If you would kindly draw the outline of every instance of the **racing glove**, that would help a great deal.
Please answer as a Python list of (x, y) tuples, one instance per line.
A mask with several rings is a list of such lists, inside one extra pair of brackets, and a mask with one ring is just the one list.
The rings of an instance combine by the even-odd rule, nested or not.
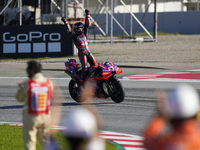
[(85, 9), (86, 16), (87, 15), (89, 15), (90, 10), (89, 9)]
[(61, 18), (62, 22), (66, 23), (66, 19), (67, 18), (63, 17)]
[(67, 20), (66, 22), (66, 18), (62, 17), (61, 19), (65, 25), (66, 28), (68, 33), (72, 32), (71, 31), (71, 27), (68, 22)]

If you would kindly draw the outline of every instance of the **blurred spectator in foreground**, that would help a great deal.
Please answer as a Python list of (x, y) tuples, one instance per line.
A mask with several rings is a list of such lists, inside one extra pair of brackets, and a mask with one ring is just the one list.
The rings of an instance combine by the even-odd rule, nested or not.
[[(158, 91), (157, 95), (159, 114), (153, 118), (145, 130), (144, 135), (145, 140), (144, 141), (144, 145), (147, 150), (195, 150), (200, 149), (200, 131), (198, 127), (198, 122), (196, 118), (199, 110), (199, 99), (197, 91), (189, 85), (185, 84), (181, 84), (167, 93), (163, 91)], [(165, 122), (168, 122), (171, 127), (170, 131), (164, 132), (164, 130), (166, 125)]]
[[(81, 93), (81, 99), (80, 101), (81, 105), (80, 107), (76, 109), (71, 111), (67, 116), (65, 125), (66, 129), (64, 133), (67, 143), (69, 143), (70, 149), (71, 150), (105, 150), (105, 141), (101, 138), (99, 136), (99, 131), (101, 128), (102, 124), (102, 120), (101, 118), (97, 112), (96, 108), (90, 103), (92, 103), (91, 99), (93, 96), (96, 86), (96, 81), (91, 78), (85, 82), (83, 91)], [(56, 144), (54, 139), (52, 139), (52, 141), (49, 147), (48, 146), (48, 150), (58, 150), (58, 146)]]
[(42, 66), (39, 62), (32, 60), (27, 62), (27, 67), (26, 71), (29, 78), (28, 80), (24, 82), (18, 81), (18, 91), (16, 94), (16, 99), (21, 102), (24, 102), (23, 113), (23, 137), (25, 150), (35, 150), (36, 146), (37, 136), (38, 134), (39, 141), (43, 148), (49, 143), (50, 126), (51, 118), (51, 113), (50, 115), (51, 108), (50, 108), (53, 92), (53, 86), (52, 82), (44, 77), (41, 72), (42, 68)]

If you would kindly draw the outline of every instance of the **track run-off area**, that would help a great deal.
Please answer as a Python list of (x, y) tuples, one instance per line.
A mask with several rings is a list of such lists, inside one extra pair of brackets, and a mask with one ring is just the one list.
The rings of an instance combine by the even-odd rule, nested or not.
[[(119, 79), (123, 86), (125, 90), (125, 98), (123, 102), (118, 104), (114, 103), (110, 98), (106, 99), (99, 99), (93, 98), (93, 104), (97, 109), (103, 120), (103, 128), (101, 132), (101, 136), (106, 139), (114, 141), (122, 145), (127, 149), (144, 149), (142, 145), (143, 138), (142, 137), (144, 129), (151, 118), (157, 111), (157, 106), (155, 96), (155, 90), (161, 88), (167, 90), (175, 86), (180, 83), (187, 83), (195, 87), (200, 94), (200, 89), (199, 84), (200, 80), (200, 70), (194, 69), (196, 70), (190, 70), (174, 71), (157, 73), (137, 74), (125, 73), (125, 76), (120, 76)], [(9, 72), (0, 73), (0, 122), (15, 122), (22, 123), (22, 113), (23, 103), (19, 103), (15, 98), (15, 94), (17, 91), (17, 81), (19, 80), (23, 81), (27, 79), (26, 75), (24, 70), (22, 73), (18, 72), (12, 72), (12, 76)], [(70, 78), (68, 77), (61, 76), (58, 74), (52, 75), (49, 70), (45, 70), (43, 73), (54, 82), (56, 86), (58, 86), (63, 94), (62, 105), (62, 113), (59, 126), (63, 127), (65, 123), (65, 118), (69, 111), (78, 107), (81, 107), (69, 96), (68, 85)], [(7, 74), (9, 76), (4, 76)]]

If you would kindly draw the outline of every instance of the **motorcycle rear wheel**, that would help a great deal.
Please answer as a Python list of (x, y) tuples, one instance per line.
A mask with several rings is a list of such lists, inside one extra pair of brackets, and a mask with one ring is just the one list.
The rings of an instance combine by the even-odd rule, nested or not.
[(112, 100), (116, 103), (120, 103), (124, 100), (125, 96), (125, 92), (123, 87), (120, 81), (116, 80), (112, 80), (114, 81), (111, 81), (110, 85), (111, 89), (108, 87), (109, 94)]
[(78, 83), (72, 79), (71, 78), (69, 85), (69, 92), (71, 96), (76, 102), (80, 102), (80, 94), (81, 96), (80, 91), (80, 87)]

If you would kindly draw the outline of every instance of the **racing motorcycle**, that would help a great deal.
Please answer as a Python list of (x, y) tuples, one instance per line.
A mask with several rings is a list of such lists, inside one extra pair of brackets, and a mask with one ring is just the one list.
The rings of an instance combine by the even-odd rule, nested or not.
[(85, 76), (91, 76), (96, 79), (97, 83), (95, 95), (94, 97), (97, 98), (108, 98), (110, 97), (115, 103), (119, 103), (123, 101), (125, 97), (125, 94), (124, 89), (120, 81), (116, 78), (116, 74), (121, 74), (122, 72), (121, 68), (117, 67), (113, 62), (109, 60), (104, 63), (98, 63), (98, 68), (88, 67), (87, 68), (85, 72), (87, 74), (83, 76), (83, 72), (82, 68), (80, 63), (77, 63), (76, 59), (67, 59), (69, 60), (65, 62), (65, 66), (66, 68), (65, 73), (69, 75), (72, 78), (69, 83), (69, 92), (72, 98), (77, 102), (79, 102), (80, 94), (83, 89), (83, 85), (86, 78)]

